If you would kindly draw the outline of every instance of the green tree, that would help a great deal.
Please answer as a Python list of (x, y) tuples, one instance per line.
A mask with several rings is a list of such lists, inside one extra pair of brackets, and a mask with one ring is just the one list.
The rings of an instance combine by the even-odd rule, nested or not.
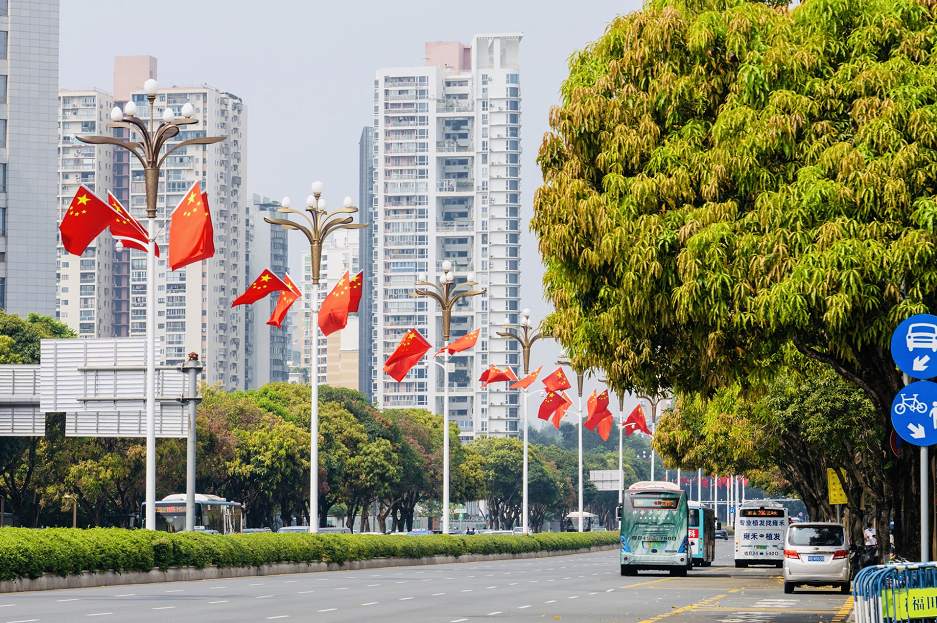
[[(899, 321), (908, 315), (937, 308), (937, 199), (937, 143), (932, 35), (936, 22), (934, 5), (913, 0), (812, 0), (789, 10), (741, 0), (655, 1), (640, 11), (614, 20), (603, 37), (572, 58), (561, 105), (553, 110), (539, 157), (545, 182), (536, 194), (534, 226), (547, 267), (546, 292), (557, 308), (548, 328), (573, 354), (604, 368), (613, 386), (650, 391), (669, 386), (679, 391), (704, 391), (772, 370), (761, 363), (787, 344), (828, 365), (865, 392), (876, 409), (879, 429), (887, 427), (890, 400), (902, 382), (888, 355), (888, 337)], [(898, 546), (906, 548), (915, 538), (914, 464), (907, 460), (889, 465), (889, 495), (896, 517)]]

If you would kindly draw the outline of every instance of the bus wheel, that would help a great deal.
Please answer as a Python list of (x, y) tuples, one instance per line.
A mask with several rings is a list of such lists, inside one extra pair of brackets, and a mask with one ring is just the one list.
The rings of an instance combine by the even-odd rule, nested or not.
[(637, 569), (625, 565), (621, 565), (620, 572), (621, 576), (637, 576)]
[(794, 593), (795, 586), (793, 583), (789, 582), (784, 582), (784, 593), (786, 594), (790, 594)]
[(708, 560), (702, 562), (702, 566), (706, 567), (710, 567), (712, 563), (713, 562)]
[(749, 567), (747, 562), (739, 561), (735, 561), (735, 567), (738, 568), (745, 568)]
[(671, 569), (670, 571), (670, 575), (676, 577), (687, 577), (687, 569), (684, 567), (681, 568)]

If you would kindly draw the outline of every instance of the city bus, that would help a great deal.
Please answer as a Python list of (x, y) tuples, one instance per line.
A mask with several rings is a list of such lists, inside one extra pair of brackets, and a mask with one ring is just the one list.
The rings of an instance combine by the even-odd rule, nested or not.
[(642, 481), (633, 484), (624, 492), (622, 505), (620, 509), (620, 561), (621, 575), (634, 575), (640, 570), (664, 570), (675, 576), (685, 576), (690, 565), (688, 549), (688, 506), (686, 493), (674, 483), (655, 481)]
[(782, 504), (769, 500), (751, 500), (743, 503), (739, 508), (735, 522), (735, 533), (734, 538), (735, 550), (734, 555), (736, 567), (746, 567), (750, 564), (767, 564), (782, 568), (785, 537), (788, 524), (788, 511)]
[[(243, 522), (243, 509), (241, 503), (229, 501), (216, 495), (204, 494), (195, 494), (194, 524), (196, 530), (226, 534), (242, 532), (244, 527)], [(156, 529), (169, 532), (182, 532), (185, 528), (186, 494), (171, 494), (156, 502)], [(146, 503), (143, 503), (143, 513), (145, 517)]]
[(691, 561), (693, 566), (710, 566), (715, 556), (715, 535), (716, 523), (714, 510), (704, 506), (697, 502), (689, 501), (688, 506), (689, 520), (688, 518), (689, 547), (691, 554)]

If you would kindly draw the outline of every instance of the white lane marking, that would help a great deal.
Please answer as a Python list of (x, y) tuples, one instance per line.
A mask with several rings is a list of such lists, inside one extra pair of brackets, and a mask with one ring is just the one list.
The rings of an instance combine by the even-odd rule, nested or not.
[(447, 577), (444, 579), (449, 580), (454, 580), (457, 578), (451, 577)]
[(0, 607), (10, 607), (16, 605), (12, 603), (8, 603), (6, 604), (0, 604)]
[(524, 609), (529, 608), (532, 606), (528, 604), (529, 605), (523, 605), (518, 607), (518, 609)]
[(216, 601), (211, 601), (207, 603), (211, 605), (228, 603), (230, 602), (227, 600), (218, 600)]
[(128, 593), (126, 594), (117, 594), (116, 597), (129, 597), (136, 596), (136, 594), (134, 593)]
[(274, 615), (276, 616), (271, 616), (265, 618), (268, 620), (273, 620), (280, 619), (289, 618), (289, 615)]
[(271, 598), (275, 596), (274, 594), (268, 594), (266, 595), (256, 596), (255, 599), (264, 599)]
[(349, 590), (349, 587), (337, 587), (332, 590)]
[(368, 584), (367, 587), (377, 587), (381, 585), (378, 583), (374, 584)]
[(325, 608), (327, 609), (322, 609), (316, 611), (319, 613), (325, 613), (330, 612), (337, 611), (337, 608)]
[(405, 581), (396, 581), (393, 583), (398, 584), (403, 584), (407, 582)]
[(489, 613), (485, 616), (494, 616), (499, 615), (503, 613), (502, 611), (494, 611)]
[(469, 620), (466, 618), (458, 618), (460, 619), (455, 619), (450, 621), (450, 623), (462, 623)]
[(315, 592), (312, 590), (305, 590), (303, 591), (298, 591), (297, 594), (307, 594)]
[(472, 592), (472, 589), (463, 589), (461, 592), (465, 593), (470, 592)]
[(86, 614), (86, 616), (91, 617), (102, 616), (111, 615), (114, 613), (110, 612), (98, 612), (96, 613), (90, 613)]
[(616, 589), (612, 588), (609, 588), (608, 590), (607, 588), (605, 592), (608, 593), (612, 592)]
[(556, 603), (557, 600), (553, 599), (543, 602), (546, 604), (549, 604)]
[(569, 596), (568, 599), (576, 599), (580, 597), (577, 595), (571, 595), (573, 596)]
[(366, 602), (359, 605), (363, 606), (367, 606), (376, 605), (380, 602), (374, 601), (370, 602)]
[(495, 589), (498, 587), (496, 586), (487, 586), (486, 589)]
[(164, 592), (169, 593), (179, 593), (184, 592), (184, 589), (171, 589)]
[(228, 588), (225, 586), (213, 586), (208, 588), (210, 589), (208, 590), (222, 590)]
[(265, 584), (263, 583), (252, 583), (247, 586), (253, 587), (262, 586)]
[(430, 596), (443, 596), (447, 593), (442, 592), (438, 592), (440, 593), (435, 593)]
[(78, 600), (78, 598), (69, 598), (67, 599), (57, 599), (56, 601), (60, 603), (72, 602)]
[(21, 620), (17, 620), (9, 621), (6, 623), (34, 623), (40, 620), (38, 619), (23, 619)]
[(509, 583), (509, 586), (514, 586), (518, 584), (518, 582), (513, 582)]
[(589, 592), (588, 594), (591, 596), (598, 594), (597, 592)]
[(174, 606), (161, 606), (159, 607), (153, 607), (152, 610), (162, 610), (173, 609), (176, 607)]
[(405, 601), (415, 599), (411, 596), (407, 596), (409, 597), (403, 597), (399, 598), (399, 601)]

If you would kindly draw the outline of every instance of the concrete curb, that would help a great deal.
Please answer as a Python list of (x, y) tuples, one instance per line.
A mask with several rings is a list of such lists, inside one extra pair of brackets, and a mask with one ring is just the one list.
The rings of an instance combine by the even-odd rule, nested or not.
[(164, 571), (156, 569), (145, 572), (85, 572), (64, 577), (52, 574), (45, 574), (35, 579), (25, 578), (0, 582), (0, 593), (79, 588), (182, 581), (213, 580), (225, 578), (334, 571), (429, 565), (441, 564), (539, 558), (587, 553), (617, 549), (618, 544), (570, 550), (526, 552), (515, 554), (470, 554), (459, 556), (440, 555), (421, 558), (383, 558), (337, 563), (278, 563), (252, 567), (174, 567)]

